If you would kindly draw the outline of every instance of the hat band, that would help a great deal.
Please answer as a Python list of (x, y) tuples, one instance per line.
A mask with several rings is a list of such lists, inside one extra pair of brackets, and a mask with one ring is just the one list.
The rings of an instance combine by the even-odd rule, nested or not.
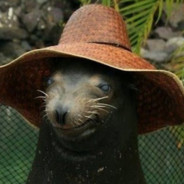
[(105, 42), (89, 42), (87, 43), (92, 43), (105, 45), (109, 45), (114, 47), (121, 48), (130, 52), (132, 52), (131, 49), (128, 48), (118, 43), (111, 43), (107, 42), (109, 43)]

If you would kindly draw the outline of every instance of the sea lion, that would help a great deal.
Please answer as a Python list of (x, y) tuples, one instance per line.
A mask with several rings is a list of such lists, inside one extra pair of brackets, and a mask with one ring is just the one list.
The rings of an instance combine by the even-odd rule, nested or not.
[[(43, 122), (40, 131), (39, 139), (35, 159), (26, 184), (120, 184), (145, 184), (144, 178), (139, 159), (137, 140), (137, 123), (136, 100), (136, 92), (132, 76), (127, 72), (120, 72), (114, 69), (83, 59), (68, 58), (57, 58), (55, 62), (52, 61), (54, 67), (52, 75), (46, 80), (46, 89), (39, 98), (43, 98), (44, 104)], [(60, 63), (59, 60), (65, 60)]]

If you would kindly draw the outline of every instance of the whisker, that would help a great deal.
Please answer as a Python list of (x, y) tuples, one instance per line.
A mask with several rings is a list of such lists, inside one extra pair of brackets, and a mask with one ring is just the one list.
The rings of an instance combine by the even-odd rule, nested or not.
[(36, 97), (34, 98), (36, 99), (46, 99), (46, 96), (38, 96)]
[(105, 107), (99, 107), (95, 108), (101, 111), (105, 111), (103, 112), (109, 113), (109, 111), (105, 109), (103, 108)]
[(95, 111), (87, 111), (87, 113), (92, 114), (100, 115), (99, 114), (99, 112)]
[(80, 114), (78, 114), (79, 119), (80, 118), (82, 118), (84, 117)]
[(110, 107), (114, 109), (116, 109), (118, 108), (114, 106), (109, 104), (101, 103), (96, 104), (102, 106), (106, 107)]
[(82, 123), (82, 121), (79, 117), (78, 121)]
[(103, 97), (97, 98), (89, 100), (91, 102), (95, 102), (103, 99), (107, 99), (108, 97), (109, 96), (105, 96)]
[(52, 112), (47, 109), (45, 109), (46, 114), (47, 113), (50, 112)]
[(85, 116), (86, 118), (91, 119), (92, 119), (92, 115), (88, 115), (90, 116)]
[(76, 121), (73, 123), (78, 126), (81, 125), (82, 122), (81, 120), (81, 123)]
[(48, 98), (49, 97), (47, 93), (41, 90), (36, 90), (39, 92), (43, 94)]
[(107, 108), (107, 106), (101, 105), (93, 105), (90, 107), (95, 108)]

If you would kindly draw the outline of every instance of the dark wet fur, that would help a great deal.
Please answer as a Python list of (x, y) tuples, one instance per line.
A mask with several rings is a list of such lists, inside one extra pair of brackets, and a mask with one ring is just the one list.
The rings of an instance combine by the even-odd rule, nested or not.
[[(36, 155), (27, 183), (28, 184), (145, 184), (145, 182), (139, 159), (137, 140), (137, 124), (136, 101), (136, 95), (138, 92), (134, 83), (133, 78), (129, 73), (124, 73), (113, 70), (94, 63), (93, 67), (98, 66), (98, 70), (108, 70), (105, 72), (109, 72), (109, 75), (115, 75), (123, 77), (121, 91), (120, 88), (114, 96), (118, 110), (113, 112), (113, 113), (103, 125), (99, 127), (97, 131), (91, 136), (81, 140), (76, 139), (70, 140), (64, 140), (59, 137), (54, 130), (50, 122), (43, 120), (42, 127), (40, 128), (40, 132)], [(56, 64), (56, 68), (61, 67)], [(76, 63), (79, 60), (75, 60)]]

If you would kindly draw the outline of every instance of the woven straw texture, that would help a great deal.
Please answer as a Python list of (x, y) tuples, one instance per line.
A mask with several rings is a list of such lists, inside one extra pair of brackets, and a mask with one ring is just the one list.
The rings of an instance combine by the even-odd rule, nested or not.
[(81, 8), (74, 13), (66, 25), (58, 45), (49, 47), (44, 49), (40, 49), (29, 52), (23, 55), (9, 64), (0, 67), (0, 86), (2, 90), (0, 92), (0, 102), (11, 106), (20, 112), (30, 123), (39, 127), (41, 123), (41, 101), (33, 99), (38, 95), (37, 90), (44, 90), (43, 79), (50, 74), (50, 67), (49, 58), (56, 57), (76, 57), (85, 58), (87, 63), (89, 60), (120, 70), (130, 72), (134, 75), (139, 91), (138, 99), (139, 129), (139, 133), (146, 133), (163, 127), (169, 125), (174, 125), (184, 123), (184, 115), (183, 111), (184, 107), (184, 91), (180, 81), (175, 75), (169, 72), (156, 70), (153, 66), (143, 59), (132, 53), (131, 54), (129, 41), (127, 36), (125, 24), (118, 13), (114, 10), (100, 5), (89, 5)]

